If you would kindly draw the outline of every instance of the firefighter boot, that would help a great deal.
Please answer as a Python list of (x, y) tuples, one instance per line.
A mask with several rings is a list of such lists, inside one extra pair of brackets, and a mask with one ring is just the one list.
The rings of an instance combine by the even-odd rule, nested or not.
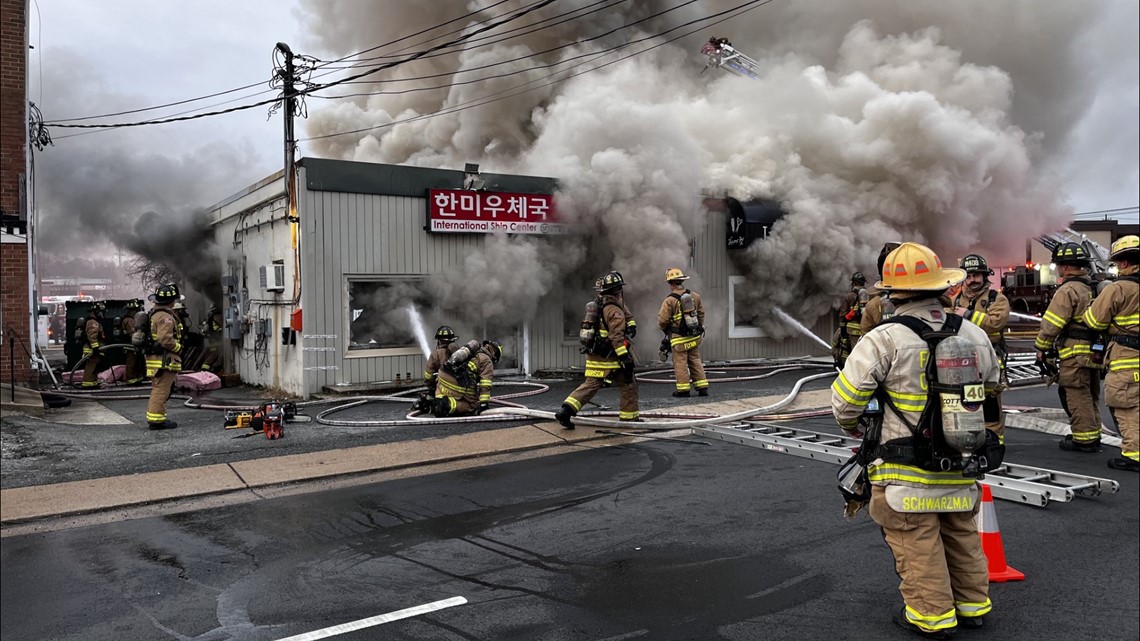
[(1068, 451), (1072, 451), (1084, 453), (1096, 453), (1100, 451), (1100, 445), (1099, 441), (1092, 441), (1087, 443), (1074, 441), (1071, 435), (1066, 435), (1064, 439), (1058, 442), (1060, 449)]
[(1127, 471), (1140, 472), (1140, 461), (1133, 460), (1125, 457), (1116, 457), (1109, 459), (1107, 463), (1108, 467), (1119, 470)]
[(412, 404), (412, 411), (418, 412), (423, 414), (430, 413), (432, 408), (432, 399), (425, 393), (419, 395), (419, 397), (417, 401)]
[(572, 430), (576, 428), (570, 419), (577, 413), (570, 405), (564, 403), (555, 414), (555, 417), (560, 424), (566, 429)]
[(677, 390), (672, 393), (672, 397), (687, 398), (691, 396), (689, 390)]
[(148, 423), (149, 430), (155, 430), (174, 429), (179, 425), (175, 421), (165, 420), (166, 421)]
[(708, 397), (709, 395), (708, 389), (704, 387), (700, 388), (697, 388), (698, 397), (699, 396), (704, 397)]
[(929, 631), (922, 628), (912, 622), (908, 619), (905, 605), (893, 614), (893, 621), (900, 627), (924, 638), (942, 640), (951, 638), (952, 634), (952, 630), (937, 630)]

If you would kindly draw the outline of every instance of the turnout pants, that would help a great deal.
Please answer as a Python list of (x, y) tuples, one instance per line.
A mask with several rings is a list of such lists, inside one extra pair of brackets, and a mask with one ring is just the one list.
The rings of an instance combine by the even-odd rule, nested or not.
[(145, 370), (144, 367), (144, 357), (136, 350), (127, 348), (125, 350), (125, 364), (124, 375), (125, 381), (129, 384), (136, 383), (144, 379)]
[(147, 423), (164, 423), (167, 419), (167, 405), (177, 376), (176, 372), (165, 369), (158, 369), (154, 375), (151, 391), (147, 407)]
[(1004, 417), (1002, 408), (1001, 395), (1001, 391), (996, 391), (987, 395), (983, 403), (983, 412), (985, 424), (985, 428), (996, 433), (999, 439), (999, 443), (1004, 444)]
[(101, 356), (97, 354), (93, 354), (93, 349), (89, 346), (83, 346), (83, 356), (91, 355), (85, 364), (83, 378), (81, 386), (85, 388), (99, 387), (99, 380), (97, 374), (99, 364), (101, 360)]
[(686, 343), (677, 343), (672, 346), (672, 355), (677, 391), (687, 392), (694, 387), (698, 390), (707, 389), (709, 384), (706, 378), (704, 369), (698, 346), (694, 344), (691, 348), (685, 349)]
[(1059, 369), (1058, 383), (1059, 387), (1058, 392), (1062, 406), (1069, 415), (1073, 442), (1079, 444), (1094, 444), (1100, 441), (1101, 424), (1098, 404), (1099, 394), (1099, 372), (1080, 366), (1075, 359), (1062, 360)]
[(1105, 378), (1105, 400), (1120, 431), (1122, 438), (1121, 453), (1123, 457), (1135, 461), (1140, 461), (1140, 367), (1136, 364), (1140, 353), (1117, 344), (1113, 344), (1108, 355), (1108, 371)]
[(456, 397), (440, 394), (435, 399), (433, 406), (433, 414), (438, 418), (457, 416), (466, 416), (475, 414), (478, 406), (477, 399), (466, 396), (460, 397)]
[(980, 501), (972, 512), (928, 513), (900, 513), (891, 508), (885, 497), (885, 487), (873, 485), (869, 511), (871, 518), (881, 527), (883, 535), (895, 558), (896, 571), (901, 580), (899, 590), (906, 606), (906, 616), (910, 622), (928, 631), (954, 629), (959, 618), (984, 616), (993, 607), (988, 595), (989, 580), (987, 562), (974, 518), (980, 505)]
[[(620, 402), (619, 419), (624, 420), (633, 420), (639, 417), (637, 384), (635, 378), (626, 370), (620, 368), (608, 371), (609, 378), (619, 386)], [(563, 402), (573, 408), (576, 414), (603, 386), (607, 374), (603, 372), (598, 375), (592, 375), (588, 369), (586, 379)]]

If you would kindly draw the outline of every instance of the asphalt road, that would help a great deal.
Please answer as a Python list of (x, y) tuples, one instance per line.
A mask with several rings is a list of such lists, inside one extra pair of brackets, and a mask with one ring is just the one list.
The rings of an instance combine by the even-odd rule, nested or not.
[[(4, 639), (113, 640), (194, 639), (276, 640), (455, 597), (466, 603), (331, 638), (338, 639), (542, 639), (740, 639), (911, 639), (888, 621), (899, 601), (890, 553), (865, 513), (849, 524), (842, 519), (834, 466), (716, 440), (707, 445), (654, 441), (215, 508), (3, 539), (0, 632)], [(1024, 582), (993, 585), (994, 608), (984, 632), (959, 636), (1005, 640), (1136, 639), (1140, 634), (1140, 602), (1135, 582), (1140, 561), (1140, 504), (1136, 475), (1107, 469), (1101, 456), (1068, 454), (1056, 448), (1054, 436), (1012, 430), (1009, 440), (1014, 461), (1119, 479), (1121, 493), (1037, 508), (1001, 501), (996, 506), (1009, 564), (1027, 574)], [(806, 429), (828, 429), (828, 420), (797, 421)]]

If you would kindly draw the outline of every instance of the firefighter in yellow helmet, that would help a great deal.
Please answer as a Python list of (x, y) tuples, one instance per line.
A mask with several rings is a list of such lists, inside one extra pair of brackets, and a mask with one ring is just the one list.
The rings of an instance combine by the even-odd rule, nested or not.
[(704, 310), (700, 296), (685, 287), (684, 282), (689, 279), (680, 268), (671, 268), (666, 271), (665, 280), (670, 287), (670, 293), (663, 301), (658, 314), (658, 326), (666, 334), (662, 345), (663, 351), (667, 345), (673, 359), (676, 388), (673, 397), (690, 397), (690, 388), (695, 388), (699, 396), (708, 396), (708, 384), (699, 350), (699, 346), (704, 334)]
[(501, 344), (496, 341), (484, 340), (481, 345), (478, 341), (473, 341), (453, 351), (439, 371), (433, 409), (435, 417), (444, 417), (465, 416), (484, 411), (489, 408), (494, 371), (494, 366), (500, 359), (503, 352)]
[(154, 304), (150, 313), (150, 339), (146, 357), (147, 375), (153, 379), (146, 415), (149, 428), (153, 430), (176, 428), (178, 423), (167, 419), (167, 406), (177, 375), (181, 370), (181, 355), (184, 328), (181, 320), (173, 306), (184, 298), (175, 283), (159, 285), (149, 298)]
[(619, 272), (611, 271), (602, 278), (599, 288), (601, 309), (596, 321), (595, 338), (586, 350), (585, 380), (563, 402), (555, 417), (566, 429), (575, 429), (572, 419), (591, 398), (604, 386), (607, 379), (611, 379), (618, 384), (620, 392), (619, 418), (623, 421), (639, 421), (638, 395), (631, 344), (627, 336), (627, 320), (623, 300), (624, 279)]
[(1095, 362), (1092, 346), (1098, 341), (1098, 332), (1085, 325), (1084, 315), (1092, 302), (1094, 292), (1089, 276), (1089, 258), (1084, 248), (1079, 244), (1068, 242), (1056, 246), (1051, 257), (1063, 282), (1054, 294), (1044, 315), (1034, 344), (1039, 365), (1043, 371), (1051, 371), (1054, 354), (1061, 361), (1057, 370), (1058, 393), (1063, 407), (1069, 416), (1071, 433), (1058, 443), (1062, 450), (1095, 454), (1100, 450), (1101, 423), (1099, 405), (1100, 365)]
[(1122, 438), (1121, 457), (1110, 458), (1107, 466), (1121, 470), (1140, 472), (1140, 237), (1128, 234), (1112, 244), (1110, 258), (1118, 267), (1118, 278), (1104, 289), (1085, 312), (1082, 319), (1088, 327), (1098, 331), (1107, 331), (1110, 341), (1105, 358), (1105, 401), (1120, 430)]
[(83, 345), (82, 353), (86, 359), (81, 387), (87, 389), (98, 388), (100, 384), (97, 374), (102, 355), (103, 346), (106, 339), (103, 324), (105, 304), (101, 301), (92, 302), (85, 320), (81, 322)]
[[(992, 606), (988, 592), (988, 571), (974, 517), (979, 508), (977, 474), (994, 468), (989, 462), (1002, 460), (996, 435), (985, 436), (985, 450), (970, 449), (978, 468), (958, 467), (951, 461), (967, 452), (950, 445), (950, 435), (941, 428), (941, 387), (931, 398), (928, 381), (938, 381), (931, 346), (938, 337), (952, 333), (972, 352), (982, 382), (971, 385), (970, 394), (980, 398), (983, 389), (997, 387), (1000, 369), (989, 338), (982, 329), (946, 312), (939, 295), (965, 278), (963, 270), (943, 268), (937, 255), (924, 245), (907, 242), (887, 255), (876, 288), (888, 290), (897, 310), (895, 316), (872, 329), (856, 344), (831, 390), (834, 418), (843, 429), (853, 434), (873, 398), (886, 408), (872, 430), (866, 433), (856, 459), (865, 467), (865, 483), (870, 483), (869, 512), (894, 554), (904, 606), (892, 614), (897, 625), (930, 638), (945, 639), (957, 627), (980, 627)], [(967, 395), (965, 387), (959, 387), (959, 400)]]
[(984, 405), (986, 428), (997, 433), (1000, 442), (1004, 443), (1004, 420), (1001, 403), (1001, 390), (1007, 386), (1004, 374), (1006, 357), (1008, 352), (1004, 334), (1009, 317), (1010, 303), (1005, 295), (991, 288), (989, 278), (993, 273), (984, 258), (977, 254), (968, 254), (961, 261), (960, 266), (966, 273), (966, 278), (959, 292), (952, 300), (952, 307), (955, 313), (985, 330), (998, 355), (1003, 374), (1001, 383), (996, 391), (987, 397)]

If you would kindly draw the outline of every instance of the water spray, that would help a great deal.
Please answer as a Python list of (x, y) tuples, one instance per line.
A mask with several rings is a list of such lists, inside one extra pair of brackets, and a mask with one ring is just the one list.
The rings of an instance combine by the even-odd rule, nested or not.
[(412, 328), (416, 338), (424, 357), (428, 358), (430, 354), (430, 345), (424, 327), (422, 318), (413, 303), (409, 303), (407, 309)]
[(1009, 312), (1011, 317), (1015, 317), (1021, 319), (1037, 323), (1041, 321), (1040, 317), (1033, 316), (1012, 311)]
[(826, 350), (830, 351), (831, 347), (829, 344), (816, 335), (804, 325), (789, 315), (778, 307), (772, 307), (775, 314), (784, 322), (806, 336), (812, 339)]

